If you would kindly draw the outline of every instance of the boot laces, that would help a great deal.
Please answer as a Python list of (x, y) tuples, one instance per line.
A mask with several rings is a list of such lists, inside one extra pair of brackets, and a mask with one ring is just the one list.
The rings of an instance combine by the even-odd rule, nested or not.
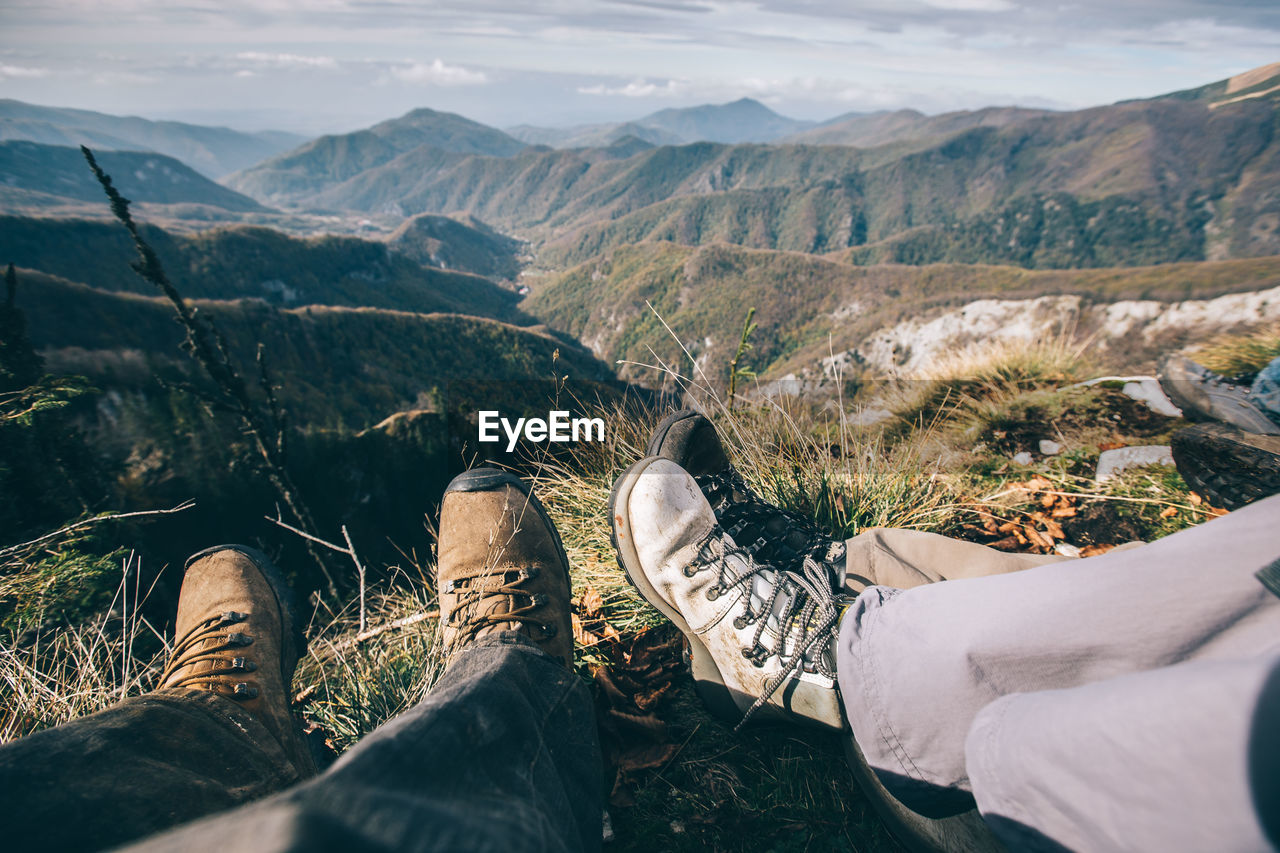
[[(231, 686), (230, 697), (237, 700), (255, 699), (259, 691), (254, 685), (228, 677), (251, 673), (258, 668), (254, 661), (234, 652), (252, 644), (255, 638), (242, 632), (227, 631), (228, 627), (244, 622), (249, 614), (227, 611), (200, 621), (176, 641), (170, 658), (161, 676), (160, 683), (166, 688), (196, 687), (213, 690), (217, 688)], [(214, 662), (212, 667), (178, 675), (182, 670), (204, 661)]]
[[(484, 627), (506, 623), (518, 623), (527, 628), (536, 627), (543, 633), (541, 639), (551, 639), (557, 632), (555, 624), (547, 624), (529, 617), (547, 603), (547, 594), (528, 592), (522, 585), (540, 575), (537, 565), (499, 570), (486, 567), (474, 572), (457, 575), (445, 582), (442, 592), (457, 595), (456, 605), (449, 614), (445, 623), (459, 631), (461, 639), (471, 640)], [(499, 612), (476, 614), (485, 601), (499, 597), (527, 598), (527, 603)]]
[[(721, 527), (755, 557), (763, 558), (768, 562), (789, 565), (808, 556), (819, 562), (831, 562), (834, 543), (810, 520), (790, 511), (771, 505), (759, 498), (735, 469), (731, 467), (724, 472), (694, 477), (711, 506)], [(770, 523), (786, 532), (770, 534)], [(798, 545), (789, 544), (798, 539)]]
[[(755, 623), (750, 645), (742, 648), (742, 655), (762, 668), (768, 659), (776, 656), (783, 666), (769, 681), (734, 729), (739, 729), (769, 700), (778, 689), (802, 669), (834, 680), (834, 643), (840, 615), (840, 605), (832, 590), (828, 567), (810, 556), (804, 556), (799, 572), (782, 570), (773, 565), (758, 561), (748, 549), (736, 545), (720, 526), (715, 526), (699, 544), (695, 559), (684, 571), (690, 578), (702, 570), (717, 571), (717, 582), (707, 590), (707, 597), (713, 600), (728, 592), (736, 592), (744, 606), (744, 612), (735, 618), (734, 624), (740, 631)], [(777, 638), (772, 648), (765, 644), (765, 631), (771, 620), (775, 620)], [(762, 594), (757, 579), (761, 580), (768, 593)], [(758, 608), (753, 605), (753, 594), (761, 601)]]

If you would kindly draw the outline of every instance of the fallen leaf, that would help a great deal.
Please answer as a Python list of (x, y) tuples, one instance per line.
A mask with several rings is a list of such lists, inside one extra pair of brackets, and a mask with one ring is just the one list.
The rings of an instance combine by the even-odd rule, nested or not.
[(1123, 448), (1127, 446), (1124, 442), (1105, 442), (1098, 446), (1099, 451), (1113, 450)]
[(1159, 516), (1162, 518), (1170, 518), (1178, 514), (1178, 510), (1176, 507), (1170, 506), (1160, 512)]
[(604, 602), (601, 593), (592, 586), (588, 585), (583, 591), (579, 598), (579, 611), (584, 617), (589, 619), (598, 617), (603, 607)]
[(1049, 549), (1053, 547), (1053, 542), (1048, 536), (1029, 525), (1024, 525), (1022, 531), (1025, 535), (1028, 541), (1042, 548)]
[(1116, 547), (1115, 545), (1090, 545), (1081, 549), (1079, 557), (1084, 558), (1096, 556), (1106, 553)]
[(620, 771), (624, 773), (640, 770), (657, 768), (663, 766), (675, 755), (679, 747), (672, 743), (664, 743), (632, 748), (621, 754), (618, 758), (617, 764)]
[(627, 698), (616, 685), (608, 669), (602, 666), (593, 666), (590, 670), (595, 681), (612, 704), (623, 704), (627, 703)]
[(1194, 506), (1198, 506), (1203, 503), (1203, 499), (1196, 491), (1191, 491), (1188, 496), (1189, 502)]
[(671, 681), (650, 691), (637, 694), (633, 699), (637, 707), (644, 711), (648, 711), (654, 707), (672, 690), (674, 685)]
[(595, 645), (601, 641), (601, 638), (585, 628), (580, 617), (575, 613), (571, 613), (571, 622), (572, 632), (576, 643), (581, 646), (587, 647)]

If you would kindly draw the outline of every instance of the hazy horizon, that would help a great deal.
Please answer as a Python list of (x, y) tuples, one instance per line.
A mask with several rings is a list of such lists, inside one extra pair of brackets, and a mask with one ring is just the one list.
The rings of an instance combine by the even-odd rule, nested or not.
[(9, 0), (0, 12), (0, 96), (41, 104), (255, 130), (276, 129), (308, 134), (349, 131), (423, 107), (453, 112), (500, 128), (523, 124), (554, 126), (635, 119), (663, 108), (725, 103), (748, 96), (789, 117), (820, 121), (850, 112), (910, 108), (929, 113), (1005, 105), (1073, 109), (1194, 87), (1280, 59), (1280, 8), (1273, 3), (1214, 3), (1197, 0), (1119, 5), (1095, 0), (1049, 4), (1002, 0), (884, 0), (847, 3), (824, 0), (737, 2), (726, 0), (553, 0), (532, 9), (504, 0), (448, 1), (424, 5), (396, 0), (234, 0), (205, 6), (198, 0), (178, 6), (154, 0)]

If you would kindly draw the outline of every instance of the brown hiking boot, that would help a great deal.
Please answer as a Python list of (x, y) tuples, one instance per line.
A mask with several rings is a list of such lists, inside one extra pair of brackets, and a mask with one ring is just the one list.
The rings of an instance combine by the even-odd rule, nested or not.
[(573, 638), (570, 616), (569, 564), (559, 536), (543, 507), (523, 481), (507, 472), (482, 467), (461, 474), (448, 485), (442, 502), (437, 571), (441, 627), (447, 656), (451, 658), (475, 640), (504, 630), (519, 631), (544, 651), (568, 666), (573, 662)]
[(258, 550), (230, 544), (201, 551), (188, 559), (177, 612), (173, 652), (161, 678), (160, 689), (202, 689), (227, 697), (255, 716), (278, 742), (295, 768), (303, 777), (314, 774), (316, 767), (290, 707), (290, 687), (295, 667), (305, 645), (296, 616), (290, 589), (270, 560)]

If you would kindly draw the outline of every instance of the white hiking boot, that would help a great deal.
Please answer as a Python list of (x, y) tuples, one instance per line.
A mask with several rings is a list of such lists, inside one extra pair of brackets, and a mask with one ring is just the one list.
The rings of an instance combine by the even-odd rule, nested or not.
[(622, 570), (647, 600), (671, 620), (689, 639), (692, 673), (698, 693), (714, 713), (740, 726), (755, 715), (803, 721), (838, 730), (845, 726), (835, 675), (835, 643), (840, 612), (826, 567), (808, 558), (792, 572), (757, 562), (718, 525), (711, 507), (691, 475), (669, 459), (651, 456), (631, 466), (616, 483), (609, 503), (614, 544)]

